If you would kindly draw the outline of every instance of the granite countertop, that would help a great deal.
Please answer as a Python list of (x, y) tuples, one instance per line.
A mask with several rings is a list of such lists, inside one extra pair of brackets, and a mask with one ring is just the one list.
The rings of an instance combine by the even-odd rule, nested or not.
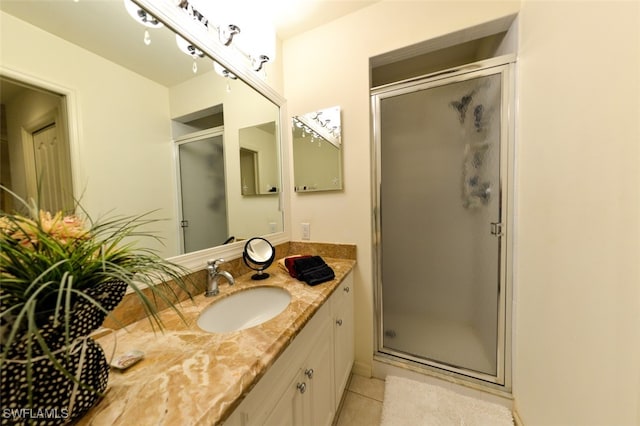
[[(166, 328), (163, 332), (154, 332), (148, 319), (140, 320), (122, 329), (98, 339), (109, 360), (115, 344), (115, 357), (135, 349), (145, 352), (144, 359), (123, 372), (111, 368), (106, 395), (77, 423), (81, 425), (129, 425), (133, 420), (138, 425), (217, 424), (227, 418), (319, 308), (327, 299), (354, 265), (355, 260), (324, 258), (335, 272), (336, 279), (313, 287), (294, 279), (276, 262), (266, 270), (271, 276), (264, 281), (252, 281), (249, 273), (236, 278), (234, 287), (222, 283), (219, 296), (207, 298), (202, 294), (181, 303), (186, 325), (171, 308), (160, 313)], [(219, 334), (202, 331), (196, 324), (199, 313), (215, 301), (234, 293), (254, 286), (272, 286), (285, 288), (291, 295), (291, 304), (276, 317), (258, 326), (243, 330)]]

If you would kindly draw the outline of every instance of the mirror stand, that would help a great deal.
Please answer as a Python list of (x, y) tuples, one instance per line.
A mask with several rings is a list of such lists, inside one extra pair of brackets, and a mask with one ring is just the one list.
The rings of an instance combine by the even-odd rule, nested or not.
[(269, 274), (264, 272), (272, 263), (275, 257), (275, 249), (268, 240), (260, 237), (254, 237), (247, 241), (244, 248), (243, 255), (244, 263), (250, 268), (258, 272), (252, 275), (252, 280), (262, 280), (268, 278)]

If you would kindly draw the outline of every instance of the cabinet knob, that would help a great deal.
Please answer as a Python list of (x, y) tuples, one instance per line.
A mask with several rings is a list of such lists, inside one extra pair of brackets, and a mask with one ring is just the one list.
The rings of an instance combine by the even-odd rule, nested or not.
[(343, 320), (342, 319), (338, 319), (337, 318), (336, 323), (338, 326), (342, 326), (343, 322)]
[(350, 288), (351, 287), (347, 286), (343, 288), (343, 290), (345, 293), (349, 293), (350, 292)]
[(306, 383), (302, 382), (297, 384), (297, 388), (301, 394), (305, 393), (306, 389)]
[(306, 369), (304, 373), (309, 379), (311, 379), (313, 378), (314, 370), (312, 369)]

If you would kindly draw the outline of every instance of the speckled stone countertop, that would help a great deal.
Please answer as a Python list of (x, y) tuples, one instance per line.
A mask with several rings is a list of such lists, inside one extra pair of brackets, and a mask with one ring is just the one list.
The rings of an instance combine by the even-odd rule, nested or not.
[[(262, 281), (252, 281), (249, 273), (236, 278), (234, 287), (225, 283), (220, 286), (220, 295), (208, 299), (202, 294), (181, 303), (186, 325), (172, 309), (165, 309), (161, 314), (166, 330), (154, 333), (147, 319), (135, 322), (122, 329), (98, 339), (109, 360), (115, 343), (115, 357), (137, 348), (145, 353), (144, 359), (123, 372), (111, 369), (106, 395), (76, 424), (85, 425), (207, 425), (218, 424), (227, 418), (335, 289), (355, 264), (354, 260), (323, 257), (335, 272), (336, 279), (313, 287), (290, 277), (288, 273), (276, 262), (266, 271), (272, 276)], [(196, 324), (199, 313), (207, 306), (231, 294), (255, 286), (273, 286), (285, 288), (291, 295), (291, 304), (275, 318), (255, 327), (239, 331), (219, 334), (202, 331)]]

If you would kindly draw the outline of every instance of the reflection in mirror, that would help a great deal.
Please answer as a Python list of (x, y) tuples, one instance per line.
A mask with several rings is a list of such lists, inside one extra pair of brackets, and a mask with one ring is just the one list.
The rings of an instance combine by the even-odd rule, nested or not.
[(274, 194), (279, 192), (277, 183), (279, 179), (278, 167), (276, 122), (269, 122), (262, 124), (240, 129), (239, 134), (241, 180), (241, 191), (242, 195), (257, 195)]
[[(74, 207), (72, 184), (70, 149), (66, 128), (66, 110), (64, 96), (46, 91), (0, 76), (0, 106), (2, 137), (1, 168), (0, 184), (18, 194), (24, 199), (37, 199), (41, 208), (50, 211), (72, 211)], [(24, 210), (25, 206), (20, 203), (7, 191), (1, 190), (0, 195), (0, 210), (5, 211)], [(8, 143), (11, 141), (20, 141), (20, 143)], [(21, 122), (20, 126), (12, 125)]]
[(342, 168), (340, 107), (333, 107), (294, 117), (292, 129), (294, 166), (294, 183), (296, 192), (305, 192), (339, 190), (343, 189)]
[[(2, 181), (26, 198), (33, 195), (26, 173), (43, 167), (25, 160), (22, 129), (34, 135), (54, 122), (58, 136), (69, 141), (66, 165), (59, 168), (68, 173), (56, 192), (75, 197), (94, 219), (109, 214), (135, 215), (155, 210), (154, 217), (165, 220), (153, 224), (152, 228), (163, 241), (153, 248), (168, 257), (222, 244), (232, 236), (238, 239), (284, 231), (278, 197), (243, 197), (241, 193), (240, 152), (240, 130), (272, 122), (274, 147), (273, 164), (260, 166), (272, 174), (256, 189), (281, 188), (280, 162), (279, 107), (242, 81), (222, 77), (214, 71), (212, 59), (196, 54), (186, 54), (178, 48), (176, 35), (166, 27), (153, 28), (142, 25), (129, 16), (122, 1), (28, 2), (21, 0), (1, 0), (0, 5), (0, 49), (2, 53), (0, 73), (19, 88), (28, 82), (33, 91), (2, 90)], [(55, 94), (53, 102), (34, 101), (33, 92)], [(49, 208), (65, 207), (69, 199)], [(199, 140), (207, 132), (217, 133)]]
[(271, 265), (275, 257), (275, 249), (268, 240), (260, 237), (254, 237), (247, 241), (244, 248), (243, 259), (246, 265), (257, 272), (252, 277), (253, 280), (261, 280), (269, 277), (269, 274), (263, 271)]
[(228, 225), (226, 203), (223, 133), (222, 127), (217, 129), (205, 130), (177, 140), (178, 144), (178, 175), (180, 194), (181, 227), (182, 231), (181, 246), (184, 252), (191, 252), (222, 244), (228, 237)]

